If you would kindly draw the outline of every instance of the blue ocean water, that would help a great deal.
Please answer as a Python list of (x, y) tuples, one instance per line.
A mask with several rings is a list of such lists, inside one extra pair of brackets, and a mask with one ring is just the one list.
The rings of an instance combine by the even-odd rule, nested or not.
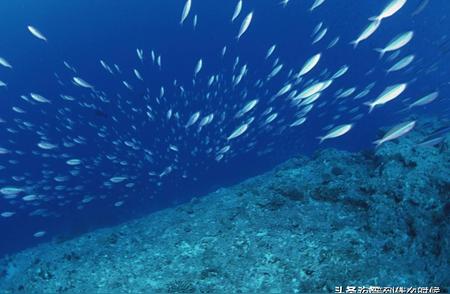
[[(1, 31), (0, 54), (13, 68), (0, 67), (0, 80), (8, 84), (0, 89), (0, 146), (7, 151), (0, 153), (0, 188), (14, 187), (21, 190), (17, 193), (4, 193), (0, 199), (0, 212), (14, 212), (13, 216), (0, 218), (0, 254), (10, 253), (55, 238), (68, 238), (89, 230), (114, 224), (180, 203), (258, 174), (299, 153), (310, 155), (320, 148), (332, 147), (352, 151), (373, 148), (373, 141), (380, 138), (379, 128), (428, 115), (448, 118), (450, 40), (448, 35), (450, 3), (445, 0), (432, 0), (419, 14), (411, 16), (424, 0), (410, 0), (394, 15), (384, 20), (376, 32), (355, 49), (350, 44), (367, 25), (369, 17), (379, 14), (389, 1), (327, 1), (313, 11), (308, 10), (313, 1), (290, 0), (285, 7), (276, 0), (246, 0), (239, 18), (230, 22), (237, 1), (193, 1), (191, 10), (184, 24), (179, 23), (185, 1), (74, 1), (1, 1)], [(328, 79), (345, 64), (349, 72), (334, 81), (305, 116), (307, 121), (299, 127), (290, 127), (301, 108), (292, 104), (286, 95), (270, 100), (302, 67), (307, 59), (317, 53), (322, 54), (319, 64), (292, 88), (300, 92), (309, 84)], [(414, 31), (414, 39), (400, 50), (398, 57), (391, 61), (388, 52), (381, 60), (374, 48), (383, 47), (398, 34), (410, 30)], [(373, 101), (387, 86), (407, 82), (407, 90), (397, 99), (377, 108), (369, 114), (364, 102)], [(353, 129), (344, 136), (319, 144), (318, 136), (323, 136), (331, 127), (353, 122)], [(439, 91), (439, 99), (425, 106), (402, 111), (414, 101), (434, 91)], [(415, 54), (414, 62), (404, 70), (386, 74), (386, 69), (408, 54)], [(241, 119), (234, 116), (251, 99), (258, 99), (258, 105)], [(231, 140), (226, 140), (234, 130), (253, 117), (253, 121), (243, 135)], [(314, 27), (322, 22), (327, 31), (323, 39), (312, 45)], [(241, 23), (251, 11), (253, 16), (250, 26), (240, 39), (236, 39)], [(357, 87), (351, 98), (336, 99), (336, 91)], [(37, 28), (49, 41), (39, 40), (26, 29), (29, 24)], [(266, 78), (276, 64), (284, 64), (281, 72), (270, 81)], [(232, 83), (244, 64), (249, 70), (237, 86)], [(93, 90), (73, 84), (73, 77), (80, 77), (92, 85)], [(209, 114), (214, 114), (214, 121), (199, 130), (199, 121)], [(374, 86), (365, 98), (350, 99), (374, 82)], [(52, 102), (42, 104), (30, 98), (30, 93), (38, 93)], [(100, 63), (100, 59), (112, 67), (116, 63), (121, 70), (110, 74)], [(191, 127), (185, 126), (191, 116), (199, 110), (201, 118)], [(47, 150), (39, 147), (38, 142), (49, 142), (57, 147)], [(199, 58), (203, 61), (203, 69), (194, 77), (194, 70)], [(69, 159), (79, 159), (82, 164), (74, 166), (66, 164)], [(161, 60), (161, 68), (151, 57), (152, 50)], [(264, 123), (270, 113), (278, 116), (271, 123)], [(276, 43), (273, 55), (266, 59), (267, 50)], [(136, 48), (143, 49), (143, 62), (136, 55)], [(228, 145), (230, 149), (220, 159), (220, 149)], [(125, 177), (121, 183), (111, 183), (112, 177)], [(143, 75), (143, 82), (134, 75), (135, 68)], [(326, 48), (337, 36), (340, 40), (331, 48)], [(71, 95), (74, 101), (62, 99), (59, 95)], [(33, 201), (22, 200), (27, 195), (36, 195)], [(45, 236), (38, 238), (32, 235), (45, 230)], [(210, 76), (216, 76), (212, 86), (207, 86)], [(122, 81), (129, 83), (133, 89), (126, 88)], [(192, 25), (195, 15), (198, 19), (197, 26)]]

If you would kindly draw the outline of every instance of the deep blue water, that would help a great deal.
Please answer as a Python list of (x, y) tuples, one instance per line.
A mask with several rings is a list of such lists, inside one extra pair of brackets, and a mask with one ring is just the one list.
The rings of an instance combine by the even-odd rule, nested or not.
[[(191, 12), (183, 26), (179, 23), (184, 1), (135, 1), (25, 0), (1, 2), (0, 55), (13, 65), (13, 69), (0, 68), (0, 79), (9, 85), (0, 89), (0, 146), (10, 151), (0, 155), (0, 187), (13, 186), (26, 190), (13, 199), (0, 198), (0, 211), (14, 211), (14, 216), (0, 219), (0, 254), (12, 252), (55, 237), (68, 238), (85, 231), (113, 224), (182, 202), (260, 173), (299, 153), (309, 155), (319, 148), (332, 147), (354, 151), (373, 147), (372, 141), (380, 137), (379, 128), (405, 121), (411, 113), (420, 118), (425, 114), (448, 118), (449, 102), (449, 38), (448, 34), (450, 1), (434, 0), (417, 16), (410, 16), (421, 1), (411, 0), (395, 15), (382, 21), (381, 27), (355, 50), (349, 44), (368, 23), (368, 17), (378, 14), (389, 1), (328, 1), (312, 12), (308, 11), (313, 1), (291, 0), (285, 8), (275, 0), (247, 0), (239, 17), (233, 24), (230, 20), (237, 1), (211, 1), (193, 0)], [(296, 110), (284, 95), (271, 104), (278, 116), (273, 123), (263, 127), (252, 127), (261, 122), (253, 122), (246, 134), (230, 142), (231, 150), (221, 161), (215, 160), (214, 152), (228, 144), (226, 137), (244, 121), (232, 117), (250, 99), (260, 99), (256, 109), (245, 117), (261, 118), (268, 101), (286, 82), (289, 68), (297, 72), (307, 59), (322, 51), (321, 61), (304, 79), (322, 80), (321, 72), (328, 68), (331, 75), (344, 65), (350, 66), (348, 73), (335, 81), (315, 105), (302, 126), (290, 128)], [(407, 30), (415, 31), (414, 39), (402, 49), (395, 61), (387, 62), (388, 54), (381, 60), (374, 48), (382, 47), (396, 35)], [(408, 88), (402, 96), (370, 113), (362, 103), (373, 99), (388, 86), (408, 81)], [(350, 122), (355, 124), (349, 134), (319, 145), (316, 137), (326, 133), (325, 127)], [(333, 95), (339, 89), (357, 88), (357, 93), (372, 82), (377, 82), (369, 95), (359, 100), (336, 100)], [(183, 127), (196, 110), (203, 116), (214, 112), (215, 121), (198, 132), (194, 127), (187, 129)], [(400, 113), (409, 103), (437, 89), (440, 97), (429, 105)], [(416, 54), (416, 59), (409, 68), (387, 75), (384, 70), (407, 54)], [(277, 57), (284, 66), (280, 74), (259, 88), (254, 85), (258, 79), (265, 79)], [(312, 45), (311, 32), (320, 21), (329, 29), (323, 40)], [(243, 19), (250, 11), (254, 11), (253, 20), (248, 30), (238, 42), (236, 36)], [(249, 70), (241, 83), (233, 90), (231, 78), (246, 63)], [(53, 102), (47, 104), (25, 101), (19, 96), (40, 93)], [(97, 92), (73, 85), (70, 80), (75, 76), (81, 77), (93, 85)], [(111, 75), (100, 66), (100, 58), (110, 65), (119, 64), (122, 74)], [(28, 24), (37, 27), (49, 40), (44, 42), (32, 36), (27, 29)], [(51, 150), (43, 150), (36, 146), (43, 138), (59, 146)], [(107, 188), (104, 183), (114, 176), (126, 176), (127, 180)], [(161, 71), (150, 59), (151, 49), (163, 58)], [(208, 78), (216, 73), (220, 76), (220, 87), (207, 87)], [(166, 113), (171, 108), (180, 115), (178, 123), (166, 120)], [(201, 57), (204, 67), (192, 83), (194, 68)], [(65, 161), (72, 158), (82, 159), (81, 165), (72, 169)], [(152, 176), (148, 172), (160, 173), (170, 165), (173, 171), (164, 177)], [(265, 60), (266, 52), (272, 44), (278, 45), (271, 59)], [(28, 194), (40, 195), (38, 200), (26, 202), (20, 198)], [(80, 137), (84, 143), (68, 147), (62, 145)], [(28, 215), (37, 209), (45, 209), (47, 217)], [(144, 63), (137, 58), (136, 48), (144, 49)], [(327, 49), (328, 43), (336, 37), (341, 38), (335, 47)], [(145, 78), (141, 82), (132, 74), (135, 67)], [(55, 176), (69, 176), (63, 184), (54, 181)], [(59, 94), (72, 95), (76, 101), (64, 101)], [(149, 106), (156, 118), (152, 122), (146, 114)], [(32, 237), (36, 231), (47, 231), (43, 238)], [(76, 74), (64, 66), (63, 60), (76, 68)], [(133, 85), (132, 91), (123, 86), (123, 79)], [(126, 146), (123, 141), (134, 141), (136, 149)], [(157, 102), (162, 85), (165, 90), (164, 98)], [(198, 26), (193, 29), (193, 15), (198, 15)], [(81, 199), (92, 196), (92, 202), (82, 204)], [(185, 89), (184, 95), (174, 84), (174, 80)], [(179, 152), (167, 149), (170, 144), (178, 146)], [(228, 49), (223, 59), (220, 52), (225, 45)], [(106, 136), (100, 137), (96, 134), (102, 127)], [(238, 55), (239, 64), (233, 73), (233, 65)], [(107, 98), (109, 103), (101, 102), (97, 94)], [(125, 201), (121, 207), (114, 207), (115, 201)], [(352, 121), (356, 114), (363, 114), (361, 119)], [(12, 107), (18, 107), (26, 113), (15, 112)], [(70, 170), (77, 170), (80, 174), (70, 175)], [(116, 161), (107, 159), (107, 155), (115, 156)], [(55, 72), (64, 84), (58, 84)], [(360, 107), (353, 113), (349, 113), (353, 107)], [(434, 66), (437, 70), (426, 72)]]

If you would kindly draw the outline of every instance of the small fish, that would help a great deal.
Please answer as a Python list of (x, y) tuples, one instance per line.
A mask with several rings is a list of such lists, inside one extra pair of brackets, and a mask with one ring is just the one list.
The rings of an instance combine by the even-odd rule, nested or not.
[(0, 87), (7, 87), (7, 84), (4, 82), (0, 80)]
[(189, 14), (191, 8), (192, 2), (191, 0), (187, 0), (185, 4), (183, 9), (181, 18), (180, 23), (182, 25)]
[(380, 53), (380, 58), (382, 58), (385, 53), (388, 52), (397, 50), (408, 44), (412, 39), (414, 35), (414, 31), (408, 31), (398, 35), (391, 40), (386, 47), (382, 48), (378, 48), (374, 49), (376, 51)]
[(315, 0), (315, 1), (312, 6), (311, 6), (309, 10), (312, 11), (321, 5), (326, 1), (324, 0)]
[(135, 75), (139, 80), (143, 81), (142, 75), (140, 73), (137, 69), (134, 69), (133, 71)]
[(197, 27), (198, 19), (197, 13), (196, 15), (195, 13), (193, 20), (193, 28), (195, 29)]
[(0, 65), (1, 65), (8, 68), (12, 68), (12, 65), (4, 58), (0, 57)]
[(37, 144), (39, 148), (46, 150), (51, 150), (56, 148), (59, 146), (50, 143), (48, 142), (40, 142)]
[(199, 127), (201, 128), (209, 124), (213, 121), (214, 117), (214, 114), (210, 114), (208, 115), (203, 118), (202, 119), (199, 123)]
[(281, 70), (283, 68), (283, 64), (279, 64), (279, 65), (274, 68), (273, 68), (272, 72), (268, 75), (267, 79), (269, 80), (276, 76)]
[(242, 23), (238, 34), (236, 38), (237, 38), (238, 41), (242, 35), (246, 32), (249, 27), (253, 17), (253, 11), (246, 16)]
[(143, 54), (143, 50), (141, 49), (136, 49), (136, 50), (138, 57), (140, 60), (142, 62), (144, 58)]
[(439, 96), (439, 92), (435, 91), (419, 99), (413, 103), (409, 105), (409, 108), (412, 108), (418, 106), (422, 106), (428, 104), (432, 102)]
[(407, 85), (406, 83), (401, 83), (403, 84), (398, 84), (387, 87), (374, 101), (363, 103), (368, 106), (369, 106), (369, 113), (373, 110), (375, 106), (382, 105), (396, 98), (406, 89)]
[(202, 59), (199, 59), (196, 65), (194, 72), (194, 76), (198, 76), (196, 75), (201, 71), (203, 64)]
[(274, 113), (272, 114), (268, 117), (266, 118), (265, 123), (265, 124), (269, 124), (270, 123), (274, 120), (275, 120), (278, 115), (277, 113)]
[(34, 194), (29, 194), (31, 195), (27, 195), (23, 197), (22, 196), (22, 200), (27, 202), (37, 200), (38, 198), (38, 196)]
[(122, 81), (122, 84), (131, 91), (133, 91), (133, 87), (126, 81)]
[(308, 105), (314, 102), (319, 98), (320, 98), (321, 94), (319, 91), (318, 93), (316, 93), (303, 100), (302, 101), (300, 104), (302, 106)]
[(419, 14), (426, 8), (429, 3), (429, 0), (421, 0), (421, 2), (419, 4), (416, 8), (411, 15), (412, 16), (414, 17), (415, 16)]
[(320, 140), (320, 144), (321, 143), (325, 140), (333, 138), (339, 137), (345, 134), (352, 129), (353, 125), (354, 124), (341, 124), (343, 125), (336, 126), (325, 135), (321, 137), (318, 137), (316, 138)]
[(427, 146), (431, 146), (431, 147), (439, 144), (444, 141), (445, 138), (443, 137), (438, 137), (434, 138), (426, 139), (417, 144), (416, 145), (416, 146), (421, 147)]
[(314, 44), (318, 42), (323, 39), (323, 38), (326, 34), (328, 30), (328, 28), (326, 27), (324, 28), (320, 31), (317, 34), (317, 35), (312, 42), (312, 44)]
[(242, 125), (233, 131), (227, 138), (227, 140), (230, 140), (240, 136), (248, 129), (248, 123)]
[(306, 74), (312, 70), (317, 64), (319, 61), (321, 57), (321, 53), (318, 53), (308, 59), (303, 66), (298, 75), (298, 77), (300, 77)]
[(400, 137), (404, 135), (413, 129), (416, 123), (416, 121), (407, 121), (409, 122), (404, 122), (397, 125), (392, 128), (380, 139), (373, 142), (378, 147), (382, 144), (388, 141), (393, 140)]
[(66, 163), (67, 164), (73, 166), (79, 165), (81, 164), (81, 160), (77, 159), (69, 159), (71, 160), (67, 160)]
[(33, 35), (37, 38), (42, 40), (46, 42), (47, 42), (47, 38), (37, 29), (34, 27), (30, 25), (27, 27), (28, 29), (31, 33)]
[(73, 77), (73, 81), (75, 85), (85, 88), (88, 88), (93, 89), (94, 87), (90, 84), (81, 78), (79, 77)]
[(408, 55), (400, 60), (388, 69), (387, 72), (392, 72), (400, 70), (406, 67), (412, 63), (415, 58), (415, 56), (413, 55)]
[(188, 128), (193, 125), (197, 122), (200, 116), (200, 112), (198, 112), (200, 111), (196, 112), (192, 115), (191, 116), (185, 126), (185, 128)]
[(258, 99), (254, 99), (250, 101), (236, 114), (236, 117), (240, 117), (242, 116), (253, 109), (257, 104), (259, 100)]
[(441, 127), (436, 130), (432, 131), (434, 132), (429, 136), (427, 137), (434, 136), (432, 137), (440, 136), (444, 136), (448, 133), (450, 133), (450, 125), (445, 126)]
[(341, 67), (331, 78), (333, 80), (338, 78), (344, 75), (349, 70), (349, 66), (345, 65)]
[(51, 101), (41, 95), (34, 93), (30, 93), (31, 98), (36, 101), (42, 103), (50, 103)]
[(77, 72), (75, 68), (68, 63), (67, 61), (63, 61), (64, 66), (68, 69), (76, 73)]
[(359, 99), (364, 97), (370, 93), (370, 89), (364, 89), (364, 90), (357, 94), (353, 99)]
[(345, 98), (351, 95), (356, 91), (356, 87), (351, 87), (353, 88), (350, 88), (346, 90), (339, 94), (336, 98)]
[(291, 90), (292, 86), (292, 84), (288, 84), (284, 86), (277, 92), (278, 93), (274, 96), (277, 97), (281, 96), (283, 95), (289, 91)]
[(43, 237), (46, 233), (46, 231), (39, 231), (33, 234), (33, 236), (37, 238)]
[(353, 46), (355, 49), (359, 44), (359, 43), (367, 39), (376, 31), (379, 26), (381, 22), (380, 20), (374, 20), (364, 29), (358, 37), (358, 38), (350, 42)]
[(113, 177), (108, 180), (111, 181), (113, 183), (120, 183), (128, 179), (126, 178), (128, 177), (120, 176), (115, 176), (117, 177)]
[(298, 119), (289, 125), (291, 126), (289, 127), (293, 127), (301, 125), (306, 121), (306, 118), (304, 117), (302, 117)]
[(313, 36), (322, 28), (323, 24), (323, 22), (320, 22), (320, 23), (316, 25), (312, 32), (311, 36)]
[(333, 47), (339, 42), (340, 38), (338, 35), (337, 37), (336, 37), (331, 41), (330, 42), (328, 46), (327, 45), (327, 49), (329, 49)]
[(268, 50), (266, 54), (266, 57), (265, 58), (267, 59), (272, 55), (276, 48), (276, 45), (275, 44), (271, 46)]
[(124, 203), (124, 201), (116, 201), (114, 204), (115, 207), (119, 207), (123, 205)]
[(232, 16), (231, 22), (233, 22), (239, 15), (242, 9), (242, 0), (239, 0), (235, 7), (234, 12)]
[(381, 21), (383, 19), (391, 16), (397, 12), (405, 5), (406, 1), (407, 0), (392, 0), (383, 10), (378, 16), (375, 16), (368, 19), (372, 21), (379, 20)]
[(314, 84), (305, 89), (295, 98), (300, 99), (301, 99), (309, 97), (323, 90), (323, 89), (326, 84), (326, 82), (318, 82)]
[(15, 212), (6, 211), (1, 213), (0, 212), (0, 216), (6, 218), (12, 217), (15, 213)]
[(0, 193), (4, 195), (16, 195), (24, 191), (22, 190), (24, 189), (16, 187), (8, 186), (9, 187), (4, 187), (0, 189)]
[(161, 69), (162, 66), (161, 55), (159, 55), (156, 60), (158, 67)]

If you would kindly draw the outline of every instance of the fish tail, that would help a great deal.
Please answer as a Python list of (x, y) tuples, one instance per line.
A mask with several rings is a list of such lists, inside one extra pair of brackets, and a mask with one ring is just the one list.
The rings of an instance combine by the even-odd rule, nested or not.
[(380, 59), (384, 56), (385, 52), (383, 48), (375, 48), (374, 50), (378, 52), (380, 55), (379, 57)]
[(379, 21), (380, 20), (379, 16), (371, 16), (373, 17), (369, 17), (368, 20), (371, 21)]
[(319, 144), (321, 144), (325, 139), (325, 137), (315, 137), (320, 140)]
[(374, 50), (378, 52), (380, 55), (379, 57), (380, 59), (384, 56), (385, 52), (383, 48), (375, 48)]
[(382, 143), (383, 145), (383, 141), (380, 139), (375, 141), (372, 143), (376, 145), (375, 148), (378, 148)]
[(369, 107), (369, 113), (371, 113), (374, 107), (374, 104), (371, 102), (367, 102), (363, 103), (363, 104)]
[(358, 46), (359, 42), (356, 40), (354, 40), (348, 43), (354, 46), (353, 47), (354, 49)]

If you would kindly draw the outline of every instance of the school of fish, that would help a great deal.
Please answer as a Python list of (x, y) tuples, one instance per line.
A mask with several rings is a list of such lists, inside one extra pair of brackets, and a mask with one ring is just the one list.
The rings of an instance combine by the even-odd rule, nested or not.
[[(106, 201), (120, 187), (121, 194), (110, 205), (116, 207), (123, 206), (146, 186), (152, 187), (151, 199), (157, 196), (159, 187), (170, 184), (165, 179), (178, 178), (195, 180), (196, 176), (191, 170), (218, 164), (226, 165), (229, 161), (254, 151), (260, 140), (270, 141), (285, 135), (301, 134), (311, 128), (318, 129), (311, 121), (326, 121), (320, 132), (308, 136), (323, 144), (351, 138), (363, 118), (370, 119), (392, 104), (400, 108), (397, 121), (384, 136), (372, 140), (377, 147), (406, 134), (416, 126), (416, 120), (408, 120), (400, 114), (408, 114), (440, 99), (438, 88), (424, 89), (423, 94), (408, 91), (415, 80), (403, 75), (419, 65), (420, 60), (413, 51), (401, 51), (419, 38), (413, 30), (385, 31), (386, 38), (369, 41), (382, 29), (384, 24), (409, 5), (406, 0), (388, 0), (384, 6), (376, 3), (380, 14), (367, 17), (367, 25), (351, 39), (344, 40), (326, 19), (311, 25), (308, 55), (292, 68), (278, 56), (280, 45), (273, 43), (270, 47), (260, 48), (261, 68), (255, 69), (231, 49), (254, 33), (262, 19), (258, 10), (242, 0), (237, 0), (230, 12), (227, 25), (234, 33), (235, 38), (214, 55), (198, 57), (191, 61), (191, 82), (183, 83), (175, 78), (171, 84), (158, 85), (156, 90), (150, 87), (152, 73), (164, 72), (163, 53), (151, 48), (130, 49), (136, 62), (130, 67), (99, 56), (96, 66), (99, 72), (92, 74), (66, 60), (61, 60), (61, 69), (54, 77), (62, 90), (59, 97), (52, 96), (37, 88), (18, 96), (9, 116), (0, 114), (0, 125), (3, 138), (0, 142), (0, 173), (7, 176), (0, 179), (0, 218), (11, 219), (26, 212), (29, 216), (56, 217), (60, 214), (47, 208), (49, 203), (83, 209), (95, 201)], [(374, 54), (374, 67), (365, 74), (369, 77), (374, 70), (379, 70), (390, 77), (390, 83), (372, 80), (365, 84), (353, 84), (349, 77), (353, 70), (351, 63), (342, 59), (337, 67), (326, 67), (324, 61), (331, 50), (345, 50), (357, 55), (360, 50)], [(195, 29), (201, 14), (194, 14), (198, 0), (187, 0), (175, 12), (184, 30), (190, 22)], [(7, 93), (9, 85), (7, 72), (21, 66), (19, 59), (14, 62), (0, 52), (0, 92)], [(48, 47), (58, 42), (45, 32), (43, 25), (28, 24), (24, 29), (34, 41)], [(41, 165), (32, 168), (40, 171), (40, 181), (31, 181), (32, 171), (23, 167), (29, 158), (40, 158)], [(317, 14), (326, 8), (327, 0), (308, 1), (308, 13)], [(114, 91), (102, 87), (96, 80), (99, 75), (105, 76), (119, 86)], [(45, 122), (28, 120), (29, 115), (48, 118)], [(34, 144), (25, 147), (20, 144), (22, 135)], [(37, 238), (45, 236), (47, 231), (43, 228), (32, 235)], [(419, 14), (429, 2), (424, 0), (414, 13)], [(215, 68), (210, 65), (221, 59), (225, 68)], [(279, 9), (288, 9), (292, 2), (283, 0)], [(98, 187), (99, 193), (88, 192), (92, 185)], [(90, 179), (102, 177), (102, 182), (92, 183)], [(266, 152), (271, 152), (274, 147), (268, 143)], [(125, 127), (130, 130), (126, 133), (118, 131)], [(23, 173), (17, 172), (17, 167), (22, 167)], [(99, 166), (109, 168), (99, 170)]]

